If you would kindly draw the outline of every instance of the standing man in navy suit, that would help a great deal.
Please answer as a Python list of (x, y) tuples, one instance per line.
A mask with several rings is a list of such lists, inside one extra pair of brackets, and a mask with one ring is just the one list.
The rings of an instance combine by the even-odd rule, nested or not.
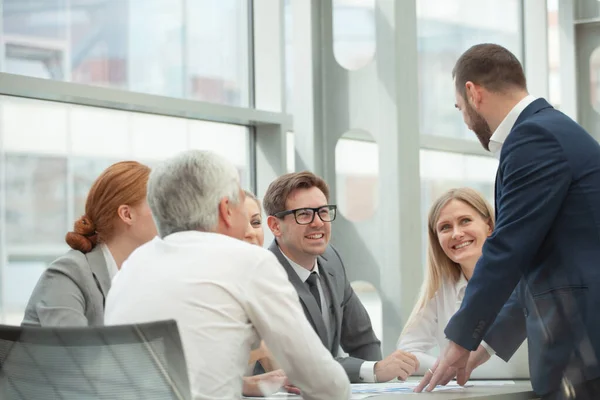
[[(500, 158), (496, 181), (496, 228), (485, 244), (473, 276), (468, 284), (461, 308), (448, 323), (445, 333), (451, 344), (415, 390), (431, 390), (456, 375), (459, 383), (464, 384), (473, 369), (488, 359), (493, 352), (505, 360), (509, 359), (524, 340), (528, 338), (531, 380), (534, 391), (545, 399), (585, 399), (600, 398), (600, 192), (600, 145), (579, 125), (541, 99), (536, 99), (528, 94), (523, 69), (516, 57), (503, 47), (492, 44), (482, 44), (471, 47), (458, 59), (453, 71), (456, 90), (456, 108), (460, 110), (467, 125), (477, 135), (483, 146)], [(480, 345), (484, 339), (487, 349)]]

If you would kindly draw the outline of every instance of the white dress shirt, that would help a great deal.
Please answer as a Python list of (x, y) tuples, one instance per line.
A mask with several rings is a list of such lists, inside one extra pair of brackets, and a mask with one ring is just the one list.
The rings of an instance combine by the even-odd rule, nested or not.
[(489, 148), (490, 151), (498, 160), (500, 157), (502, 146), (504, 142), (510, 133), (519, 116), (527, 106), (537, 99), (533, 95), (528, 95), (518, 102), (503, 120), (494, 132), (490, 139)]
[(107, 245), (103, 243), (100, 244), (100, 245), (105, 259), (109, 276), (110, 280), (112, 281), (114, 277), (115, 277), (119, 270), (118, 268), (115, 260)]
[(163, 239), (158, 237), (136, 249), (124, 263), (107, 297), (105, 316), (105, 324), (127, 324), (169, 319), (177, 321), (187, 362), (193, 399), (237, 399), (241, 397), (242, 378), (248, 362), (250, 351), (263, 339), (275, 358), (285, 371), (290, 381), (301, 389), (306, 399), (348, 399), (350, 392), (349, 382), (344, 370), (325, 348), (305, 317), (296, 292), (274, 255), (267, 250), (221, 234), (192, 231), (174, 233)]
[[(418, 312), (411, 324), (399, 338), (397, 348), (414, 354), (421, 365), (415, 374), (423, 374), (435, 364), (437, 358), (431, 351), (437, 349), (441, 355), (446, 348), (449, 342), (445, 335), (444, 330), (452, 316), (458, 311), (463, 300), (468, 281), (462, 273), (457, 283), (445, 278), (441, 287), (423, 309)], [(510, 376), (512, 371), (523, 370), (522, 366), (514, 367), (511, 362), (522, 363), (523, 356), (513, 357), (508, 363), (494, 355), (489, 361), (474, 371), (473, 376), (476, 377), (483, 367), (489, 371), (496, 371), (498, 375)], [(521, 352), (526, 351), (523, 346), (517, 351)], [(490, 351), (489, 347), (485, 348)], [(482, 345), (486, 346), (482, 341)]]
[(321, 307), (321, 314), (323, 318), (326, 329), (330, 339), (331, 339), (330, 324), (330, 316), (328, 312), (330, 303), (328, 296), (325, 295), (324, 289), (324, 285), (322, 282), (317, 260), (316, 259), (312, 270), (310, 271), (296, 263), (285, 255), (282, 250), (282, 255), (286, 258), (302, 282), (305, 284), (312, 272), (316, 272), (318, 277), (317, 282), (317, 286), (319, 294)]
[[(315, 263), (312, 270), (310, 271), (293, 261), (281, 250), (282, 254), (290, 264), (302, 282), (305, 283), (312, 272), (316, 272), (319, 278), (317, 281), (317, 285), (320, 297), (321, 304), (327, 306), (322, 306), (322, 315), (326, 329), (331, 340), (331, 332), (329, 332), (330, 326), (330, 316), (328, 312), (329, 308), (329, 301), (327, 296), (325, 296), (320, 274), (317, 260), (315, 258)], [(369, 383), (376, 382), (374, 368), (376, 362), (372, 361), (364, 361), (361, 365), (359, 372), (359, 378), (362, 382)]]

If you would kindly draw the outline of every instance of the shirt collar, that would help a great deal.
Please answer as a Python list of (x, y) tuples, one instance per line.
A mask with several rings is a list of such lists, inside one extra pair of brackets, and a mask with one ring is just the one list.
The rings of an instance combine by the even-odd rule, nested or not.
[(490, 139), (489, 148), (490, 151), (498, 160), (500, 157), (502, 146), (504, 142), (510, 133), (519, 116), (527, 106), (537, 99), (533, 95), (528, 95), (516, 104), (503, 120), (494, 132)]
[(115, 260), (107, 245), (103, 243), (100, 244), (105, 259), (109, 276), (111, 280), (112, 280), (119, 270), (118, 268)]
[(455, 284), (455, 288), (457, 299), (460, 303), (463, 300), (466, 289), (468, 282), (464, 274), (461, 271), (459, 279), (457, 280)]
[(306, 281), (312, 272), (317, 272), (315, 273), (319, 274), (319, 270), (318, 266), (317, 259), (315, 259), (314, 267), (313, 267), (312, 271), (310, 271), (293, 261), (280, 249), (281, 252), (285, 258), (289, 263), (292, 267), (302, 282), (307, 282)]

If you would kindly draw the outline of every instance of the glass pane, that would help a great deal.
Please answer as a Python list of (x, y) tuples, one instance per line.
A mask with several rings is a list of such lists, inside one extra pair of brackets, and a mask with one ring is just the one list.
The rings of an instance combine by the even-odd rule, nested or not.
[(285, 0), (284, 7), (284, 33), (285, 55), (285, 104), (287, 113), (291, 114), (293, 111), (293, 92), (294, 70), (293, 43), (293, 30), (292, 7), (290, 0)]
[(288, 173), (295, 172), (295, 136), (294, 132), (287, 132), (286, 137), (286, 157), (287, 171)]
[(3, 71), (43, 78), (83, 83), (175, 97), (189, 97), (206, 101), (236, 105), (248, 105), (248, 72), (249, 59), (248, 48), (248, 17), (247, 2), (236, 0), (104, 0), (100, 1), (36, 0), (3, 0), (2, 37), (6, 56)]
[(186, 78), (190, 97), (196, 99), (242, 106), (248, 105), (249, 96), (248, 91), (249, 56), (248, 51), (248, 20), (247, 1), (233, 0), (186, 1), (186, 20), (187, 38), (186, 57), (188, 62)]
[(250, 187), (250, 176), (251, 172), (249, 162), (249, 133), (247, 127), (202, 121), (189, 121), (190, 139), (190, 148), (194, 149), (211, 150), (221, 155), (231, 161), (237, 168), (240, 174), (241, 187)]
[(67, 54), (70, 47), (68, 43), (69, 30), (66, 8), (66, 0), (49, 0), (42, 2), (31, 0), (3, 0), (2, 5), (2, 37), (5, 49), (5, 57), (4, 72), (23, 74), (37, 77), (61, 80), (65, 79), (68, 68)]
[(598, 18), (600, 15), (600, 2), (597, 0), (578, 0), (574, 2), (575, 14), (575, 19), (580, 20), (590, 19), (594, 18)]
[(35, 260), (14, 260), (10, 259), (4, 271), (2, 286), (3, 300), (4, 324), (11, 325), (20, 325), (22, 321), (24, 312), (30, 296), (40, 276), (52, 260), (45, 261)]
[(341, 66), (349, 70), (357, 70), (365, 66), (374, 58), (376, 45), (375, 42), (375, 0), (333, 0), (333, 37), (334, 57)]
[(417, 24), (419, 63), (419, 87), (420, 125), (422, 134), (464, 138), (476, 140), (476, 136), (467, 129), (459, 112), (454, 108), (455, 100), (455, 91), (451, 72), (458, 57), (472, 45), (487, 42), (500, 44), (514, 53), (518, 58), (522, 59), (521, 5), (521, 0), (508, 0), (500, 2), (496, 0), (418, 0), (417, 5)]
[(119, 159), (128, 158), (131, 153), (131, 145), (128, 139), (129, 135), (131, 117), (133, 113), (92, 107), (72, 105), (70, 110), (69, 119), (70, 145), (71, 144), (70, 152), (79, 156), (102, 157), (106, 157), (112, 159)]
[(7, 244), (62, 244), (67, 226), (67, 159), (63, 157), (57, 157), (33, 155), (19, 155), (6, 153), (5, 159), (6, 173), (5, 181), (6, 185), (6, 232)]
[(131, 113), (131, 124), (130, 133), (132, 144), (132, 155), (135, 160), (159, 160), (171, 157), (188, 148), (187, 133), (187, 125), (188, 121), (184, 119), (137, 113)]
[(0, 97), (1, 116), (0, 123), (0, 128), (3, 132), (3, 147), (6, 152), (22, 152), (44, 154), (67, 154), (67, 119), (68, 107), (63, 104), (50, 102), (11, 97)]
[(378, 146), (374, 139), (369, 133), (362, 131), (352, 131), (346, 133), (338, 140), (335, 150), (336, 190), (336, 197), (338, 208), (345, 218), (351, 221), (362, 221), (371, 218), (377, 209), (379, 192), (379, 161)]
[(560, 35), (558, 9), (558, 0), (547, 0), (547, 6), (548, 14), (547, 18), (548, 28), (548, 33), (549, 83), (549, 101), (553, 106), (555, 108), (559, 109), (561, 102), (560, 63)]
[(4, 174), (0, 179), (0, 188), (6, 200), (4, 209), (0, 209), (7, 225), (0, 227), (1, 240), (0, 245), (7, 244), (0, 252), (8, 256), (9, 264), (0, 265), (4, 273), (0, 288), (0, 323), (20, 323), (26, 301), (44, 267), (68, 248), (64, 242), (65, 233), (72, 229), (73, 220), (84, 213), (85, 200), (92, 183), (104, 169), (115, 162), (130, 159), (138, 160), (151, 167), (161, 160), (189, 148), (211, 149), (225, 156), (235, 164), (240, 174), (242, 186), (249, 187), (253, 171), (250, 167), (249, 129), (245, 126), (231, 125), (146, 114), (17, 98), (8, 96), (0, 96), (0, 161), (5, 164)]
[[(98, 158), (96, 159), (90, 158), (75, 157), (71, 159), (71, 165), (73, 172), (74, 208), (73, 217), (78, 218), (85, 214), (85, 204), (89, 190), (94, 182), (105, 169), (114, 163), (123, 160), (121, 159), (104, 159)], [(69, 230), (71, 229), (71, 225), (69, 225)]]
[(447, 190), (460, 187), (469, 187), (478, 191), (483, 194), (493, 207), (494, 205), (494, 189), (496, 173), (498, 166), (498, 160), (491, 157), (476, 156), (425, 150), (420, 150), (421, 203), (422, 223), (423, 260), (426, 260), (427, 239), (427, 216), (432, 203)]
[(596, 48), (592, 53), (590, 57), (590, 100), (592, 105), (596, 112), (600, 113), (600, 48)]
[[(126, 88), (133, 91), (177, 97), (185, 96), (183, 74), (185, 69), (183, 53), (184, 33), (183, 8), (181, 0), (130, 0), (126, 2), (119, 0), (111, 0), (114, 4), (113, 10), (108, 16), (114, 19), (119, 13), (125, 16), (121, 22), (123, 29), (119, 35), (111, 34), (116, 42), (121, 42), (126, 55), (124, 59), (125, 73), (127, 83)], [(109, 29), (113, 26), (109, 23), (103, 27)], [(209, 101), (218, 99), (208, 98)]]

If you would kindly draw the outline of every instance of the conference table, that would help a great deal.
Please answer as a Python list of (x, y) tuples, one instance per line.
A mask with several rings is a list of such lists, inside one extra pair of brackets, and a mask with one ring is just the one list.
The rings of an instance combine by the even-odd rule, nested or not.
[[(470, 381), (465, 388), (458, 388), (450, 390), (435, 391), (430, 393), (423, 392), (419, 394), (406, 391), (393, 392), (377, 393), (366, 393), (358, 389), (369, 388), (388, 388), (394, 386), (385, 384), (359, 385), (353, 385), (353, 393), (351, 399), (356, 400), (366, 399), (383, 400), (397, 400), (402, 399), (425, 400), (430, 399), (443, 400), (466, 399), (521, 400), (538, 399), (532, 389), (530, 382), (527, 380), (516, 380), (512, 381)], [(261, 398), (264, 400), (298, 400), (303, 398), (300, 396), (288, 394), (279, 392), (271, 396)], [(408, 380), (407, 383), (415, 383), (419, 379), (415, 377)]]

